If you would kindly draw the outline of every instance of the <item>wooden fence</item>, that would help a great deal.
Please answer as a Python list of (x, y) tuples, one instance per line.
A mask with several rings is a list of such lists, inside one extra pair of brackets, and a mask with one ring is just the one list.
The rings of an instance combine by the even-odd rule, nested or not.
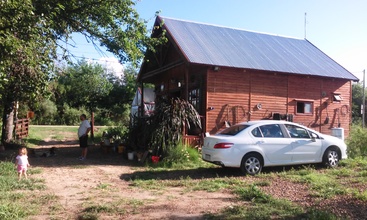
[(21, 139), (28, 136), (29, 126), (29, 119), (27, 118), (25, 119), (18, 119), (15, 123), (15, 134), (17, 139)]

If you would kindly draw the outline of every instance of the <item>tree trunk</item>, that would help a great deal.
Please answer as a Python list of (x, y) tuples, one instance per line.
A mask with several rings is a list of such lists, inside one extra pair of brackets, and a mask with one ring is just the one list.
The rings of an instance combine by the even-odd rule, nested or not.
[(1, 143), (4, 144), (9, 142), (14, 139), (13, 138), (14, 120), (14, 103), (12, 102), (10, 103), (5, 103), (4, 108), (3, 114), (3, 118), (2, 123), (3, 121), (2, 130)]

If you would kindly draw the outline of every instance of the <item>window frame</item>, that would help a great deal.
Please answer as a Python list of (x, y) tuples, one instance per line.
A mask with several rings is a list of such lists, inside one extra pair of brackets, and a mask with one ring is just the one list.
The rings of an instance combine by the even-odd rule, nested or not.
[(342, 98), (340, 93), (333, 93), (332, 95), (332, 99), (334, 103), (339, 103), (344, 99)]
[[(295, 110), (295, 114), (298, 115), (313, 115), (314, 111), (314, 100), (294, 100), (296, 101)], [(301, 111), (299, 111), (299, 104), (302, 104), (303, 106), (303, 110)], [(309, 111), (307, 111), (307, 106), (309, 106)]]
[(197, 87), (190, 89), (188, 93), (188, 101), (199, 113), (201, 109), (201, 89)]

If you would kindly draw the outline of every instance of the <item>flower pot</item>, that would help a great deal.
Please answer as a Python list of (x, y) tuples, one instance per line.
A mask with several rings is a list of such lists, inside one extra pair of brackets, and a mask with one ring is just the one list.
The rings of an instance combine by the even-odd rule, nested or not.
[(128, 152), (128, 160), (134, 160), (134, 152)]
[(110, 144), (110, 139), (105, 139), (104, 141), (104, 145), (109, 146)]
[(153, 163), (158, 163), (159, 161), (159, 156), (152, 156), (151, 158)]
[(119, 145), (118, 148), (118, 153), (121, 154), (123, 153), (124, 147), (125, 146)]

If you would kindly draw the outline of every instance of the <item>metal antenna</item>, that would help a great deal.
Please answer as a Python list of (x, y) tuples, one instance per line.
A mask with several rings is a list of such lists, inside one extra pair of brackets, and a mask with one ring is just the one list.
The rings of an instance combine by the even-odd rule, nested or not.
[(366, 127), (365, 126), (365, 115), (366, 109), (365, 111), (366, 106), (365, 97), (366, 99), (365, 94), (365, 70), (363, 70), (363, 97), (361, 109), (362, 117), (362, 128)]
[(307, 32), (306, 28), (307, 22), (307, 14), (305, 11), (304, 20), (304, 38), (306, 39)]

